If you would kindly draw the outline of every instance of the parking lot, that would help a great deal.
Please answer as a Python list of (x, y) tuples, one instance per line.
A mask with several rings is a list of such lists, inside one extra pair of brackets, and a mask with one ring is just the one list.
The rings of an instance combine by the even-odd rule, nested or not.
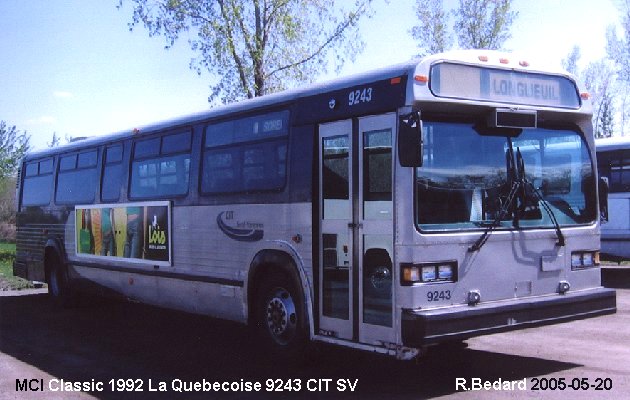
[[(0, 399), (101, 398), (258, 398), (301, 397), (308, 396), (344, 398), (382, 398), (388, 396), (408, 398), (435, 398), (445, 396), (458, 398), (623, 398), (630, 393), (630, 269), (622, 267), (608, 271), (605, 277), (619, 287), (617, 294), (618, 312), (614, 315), (522, 331), (492, 335), (468, 340), (468, 349), (450, 350), (435, 350), (418, 362), (399, 362), (385, 357), (337, 348), (322, 347), (312, 361), (299, 367), (274, 363), (258, 355), (246, 329), (238, 324), (130, 303), (100, 299), (81, 304), (73, 309), (54, 309), (49, 305), (44, 291), (3, 293), (0, 297)], [(102, 390), (81, 391), (85, 388)], [(518, 390), (523, 383), (526, 390)]]

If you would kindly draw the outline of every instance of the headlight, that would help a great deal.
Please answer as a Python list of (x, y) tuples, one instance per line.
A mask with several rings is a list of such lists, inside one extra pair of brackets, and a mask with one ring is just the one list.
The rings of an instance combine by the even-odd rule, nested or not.
[(582, 266), (582, 258), (581, 253), (572, 253), (571, 258), (571, 267), (574, 268), (578, 268)]
[(439, 280), (443, 280), (452, 281), (453, 275), (453, 270), (452, 265), (447, 264), (445, 265), (439, 265), (438, 268), (438, 278)]
[(587, 268), (599, 266), (599, 251), (578, 251), (571, 254), (571, 266), (572, 270), (582, 269)]
[(587, 253), (583, 253), (582, 258), (582, 263), (584, 267), (590, 267), (594, 266), (594, 257), (593, 253), (589, 252), (585, 252)]
[(401, 284), (409, 286), (418, 283), (456, 282), (457, 278), (457, 264), (454, 260), (449, 262), (437, 263), (423, 263), (419, 264), (401, 263)]
[(426, 267), (422, 267), (422, 280), (423, 282), (427, 282), (436, 280), (436, 270), (435, 266), (424, 266)]

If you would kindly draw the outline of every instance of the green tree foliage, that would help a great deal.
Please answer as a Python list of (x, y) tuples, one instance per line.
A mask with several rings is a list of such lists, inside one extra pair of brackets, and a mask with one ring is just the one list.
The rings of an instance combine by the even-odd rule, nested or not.
[[(579, 77), (590, 96), (593, 109), (593, 117), (594, 133), (596, 137), (608, 137), (613, 135), (615, 115), (614, 113), (615, 105), (619, 100), (621, 87), (616, 75), (614, 62), (609, 59), (604, 58), (596, 61), (590, 62), (583, 70), (579, 70), (576, 66), (574, 71), (568, 70)], [(576, 51), (574, 47), (572, 54)], [(563, 63), (565, 68), (568, 66)], [(577, 58), (574, 63), (577, 64)], [(571, 55), (567, 58), (570, 59)]]
[(0, 180), (15, 175), (20, 161), (24, 155), (30, 148), (29, 137), (25, 132), (18, 131), (15, 126), (8, 126), (5, 121), (0, 121)]
[(23, 156), (30, 149), (29, 140), (29, 136), (24, 132), (19, 131), (15, 126), (8, 126), (5, 121), (0, 121), (0, 241), (15, 241), (15, 178), (18, 167)]
[(444, 9), (443, 0), (429, 0), (427, 1), (419, 1), (416, 5), (416, 15), (420, 24), (412, 28), (411, 33), (413, 38), (417, 40), (418, 46), (422, 51), (420, 55), (421, 56), (443, 52), (451, 48), (453, 43), (453, 39), (448, 28), (448, 14)]
[(607, 51), (608, 57), (615, 61), (618, 67), (619, 79), (630, 83), (630, 0), (623, 0), (618, 3), (619, 7), (622, 31), (622, 35), (618, 36), (615, 26), (609, 26), (607, 33)]
[(53, 132), (53, 136), (52, 137), (51, 142), (47, 142), (47, 146), (50, 148), (58, 147), (60, 145), (61, 139), (59, 135), (58, 136), (56, 132)]
[(608, 137), (612, 137), (614, 133), (613, 112), (613, 107), (612, 100), (611, 96), (606, 92), (601, 100), (598, 115), (598, 120), (596, 133), (596, 137), (603, 138)]
[(581, 51), (579, 45), (574, 45), (571, 51), (566, 58), (562, 60), (562, 65), (564, 69), (576, 76), (577, 76), (579, 71), (578, 68), (578, 63), (581, 56)]
[[(263, 95), (305, 82), (313, 81), (319, 73), (326, 71), (329, 54), (334, 53), (336, 67), (340, 68), (347, 59), (353, 60), (355, 55), (364, 47), (358, 33), (357, 24), (360, 18), (370, 13), (371, 0), (356, 0), (352, 3), (329, 0), (127, 0), (133, 4), (131, 28), (143, 24), (151, 36), (163, 36), (169, 48), (183, 35), (189, 37), (190, 46), (197, 56), (189, 65), (199, 73), (206, 70), (220, 80), (211, 86), (210, 102), (220, 99), (224, 103)], [(120, 0), (120, 8), (124, 0)]]
[(449, 17), (453, 17), (452, 31), (457, 38), (458, 47), (462, 49), (501, 49), (506, 41), (511, 37), (510, 29), (519, 12), (512, 11), (512, 0), (459, 0), (458, 8), (447, 12), (444, 7), (442, 0), (416, 0), (416, 13), (418, 17), (419, 25), (414, 26), (411, 32), (414, 39), (418, 40), (418, 46), (424, 50), (423, 54), (431, 54), (451, 49), (453, 42), (453, 35), (449, 29)]
[(511, 0), (459, 0), (459, 8), (453, 12), (455, 19), (454, 29), (457, 35), (459, 46), (464, 49), (489, 49), (496, 50), (501, 49), (503, 45), (511, 36), (510, 29), (513, 22), (519, 13), (511, 10)]
[(16, 177), (6, 177), (0, 180), (0, 241), (5, 238), (8, 228), (2, 227), (8, 224), (13, 225), (15, 222), (15, 191)]
[(618, 34), (617, 29), (613, 24), (608, 27), (606, 36), (607, 42), (606, 49), (608, 57), (614, 61), (615, 69), (615, 74), (617, 81), (615, 94), (613, 102), (616, 106), (616, 116), (617, 116), (619, 132), (623, 135), (627, 135), (627, 122), (630, 118), (630, 22), (630, 0), (620, 0), (615, 3), (619, 10), (619, 14), (621, 29), (621, 34)]

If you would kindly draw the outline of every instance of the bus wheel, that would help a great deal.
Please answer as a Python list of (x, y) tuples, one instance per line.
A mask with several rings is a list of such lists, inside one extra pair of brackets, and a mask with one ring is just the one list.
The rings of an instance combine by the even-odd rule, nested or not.
[(258, 290), (256, 300), (256, 327), (266, 350), (270, 351), (274, 357), (296, 360), (303, 356), (307, 343), (307, 328), (305, 308), (301, 292), (293, 281), (284, 274), (272, 273), (263, 279)]
[(62, 306), (68, 306), (70, 303), (71, 294), (67, 274), (57, 255), (52, 253), (46, 256), (46, 261), (48, 272), (47, 278), (48, 288), (48, 292), (55, 305)]

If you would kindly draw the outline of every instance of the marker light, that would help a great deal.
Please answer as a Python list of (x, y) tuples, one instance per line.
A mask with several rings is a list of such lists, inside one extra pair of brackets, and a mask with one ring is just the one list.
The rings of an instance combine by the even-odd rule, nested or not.
[(528, 67), (530, 65), (528, 61), (522, 60), (518, 62), (521, 67)]
[(505, 58), (500, 58), (500, 60), (499, 60), (501, 64), (507, 64), (509, 63), (509, 59)]
[(580, 98), (583, 100), (589, 100), (590, 98), (590, 94), (587, 92), (584, 92), (580, 93)]
[(429, 77), (426, 75), (415, 75), (414, 77), (414, 81), (425, 84), (426, 83), (429, 81)]
[(478, 56), (478, 59), (483, 62), (487, 62), (488, 61), (488, 57), (485, 55), (482, 55)]
[(416, 282), (420, 281), (419, 267), (410, 266), (408, 267), (403, 267), (403, 281), (406, 282)]

